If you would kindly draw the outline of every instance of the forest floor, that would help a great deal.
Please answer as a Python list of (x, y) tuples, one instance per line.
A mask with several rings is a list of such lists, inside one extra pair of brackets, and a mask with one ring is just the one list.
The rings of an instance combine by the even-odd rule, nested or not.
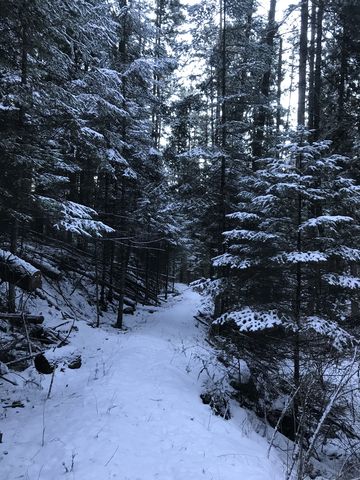
[(202, 403), (200, 396), (205, 383), (218, 375), (214, 353), (205, 340), (205, 332), (193, 321), (201, 302), (199, 295), (184, 286), (178, 286), (180, 293), (158, 308), (140, 307), (135, 316), (126, 316), (125, 322), (127, 329), (123, 332), (106, 325), (99, 329), (92, 328), (86, 321), (77, 321), (78, 330), (72, 337), (71, 346), (82, 353), (83, 366), (76, 370), (56, 370), (50, 399), (46, 399), (52, 375), (38, 375), (32, 366), (23, 375), (27, 380), (21, 389), (12, 387), (5, 392), (3, 384), (0, 391), (7, 401), (20, 401), (25, 408), (3, 408), (0, 414), (0, 430), (3, 434), (3, 441), (0, 445), (0, 480), (56, 480), (60, 479), (89, 480), (283, 480), (285, 468), (274, 449), (267, 459), (268, 441), (255, 432), (246, 410), (231, 404), (232, 418), (228, 420), (215, 416), (209, 406)]

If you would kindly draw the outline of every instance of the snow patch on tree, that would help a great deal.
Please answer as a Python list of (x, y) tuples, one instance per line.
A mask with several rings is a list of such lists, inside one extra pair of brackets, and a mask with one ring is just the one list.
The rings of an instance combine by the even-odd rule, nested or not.
[(133, 180), (137, 180), (138, 177), (136, 173), (132, 168), (128, 167), (129, 168), (126, 168), (122, 176), (125, 178), (127, 178)]
[(104, 139), (104, 136), (100, 133), (89, 127), (82, 127), (81, 130), (82, 134), (86, 137), (91, 139), (95, 139), (101, 141), (105, 140)]
[(37, 198), (41, 207), (46, 209), (54, 219), (55, 221), (53, 225), (55, 229), (67, 231), (81, 236), (94, 237), (101, 237), (105, 234), (115, 232), (112, 228), (100, 221), (92, 219), (97, 216), (97, 212), (91, 208), (71, 201), (65, 201), (61, 202), (51, 198), (38, 196)]
[(213, 261), (213, 266), (216, 267), (229, 267), (235, 269), (244, 269), (251, 268), (255, 263), (257, 263), (252, 260), (248, 259), (242, 259), (236, 256), (226, 253), (221, 255), (214, 258)]
[(274, 256), (272, 260), (280, 264), (284, 263), (284, 264), (288, 263), (292, 264), (301, 263), (317, 263), (326, 262), (328, 259), (328, 255), (324, 253), (317, 251), (309, 251), (307, 252), (297, 252), (283, 253), (275, 257)]
[(243, 310), (226, 313), (221, 316), (212, 323), (215, 325), (223, 325), (229, 323), (234, 323), (238, 328), (240, 332), (255, 332), (273, 328), (284, 323), (275, 310), (263, 311), (255, 310), (249, 307), (246, 307), (242, 309)]
[(223, 234), (227, 240), (244, 240), (262, 242), (266, 242), (271, 241), (276, 239), (276, 236), (272, 234), (268, 234), (264, 232), (257, 232), (249, 230), (242, 229), (242, 230), (235, 229), (233, 230), (224, 232)]
[(341, 246), (331, 251), (333, 255), (341, 257), (344, 260), (351, 262), (360, 262), (360, 249), (353, 248), (345, 246)]
[(317, 316), (311, 316), (307, 317), (302, 326), (303, 331), (311, 330), (331, 340), (333, 347), (338, 350), (342, 350), (352, 345), (355, 341), (354, 337), (347, 332), (334, 322), (326, 320)]
[(196, 291), (201, 294), (208, 295), (213, 298), (214, 298), (221, 293), (222, 288), (222, 284), (223, 282), (221, 278), (215, 279), (208, 279), (202, 278), (200, 279), (195, 281), (190, 284), (191, 287)]
[(355, 290), (360, 289), (360, 278), (349, 275), (329, 274), (327, 274), (322, 277), (328, 284), (332, 286), (336, 286), (352, 290)]
[(117, 150), (113, 148), (110, 148), (106, 150), (106, 156), (108, 161), (111, 162), (119, 164), (124, 166), (128, 166), (128, 162), (127, 161)]
[(260, 220), (260, 219), (259, 215), (253, 213), (245, 212), (233, 212), (235, 213), (228, 214), (227, 217), (228, 218), (232, 220), (236, 220), (240, 222), (252, 222)]
[(334, 228), (338, 226), (338, 224), (345, 223), (350, 223), (354, 221), (352, 217), (339, 215), (335, 215), (333, 216), (329, 215), (319, 216), (320, 217), (311, 218), (301, 224), (300, 231), (308, 228), (312, 228), (320, 226), (326, 226)]

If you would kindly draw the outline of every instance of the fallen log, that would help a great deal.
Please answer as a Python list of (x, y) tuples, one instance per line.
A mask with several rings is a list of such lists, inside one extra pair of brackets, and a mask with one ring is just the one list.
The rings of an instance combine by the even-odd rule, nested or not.
[(25, 256), (24, 254), (24, 259), (28, 262), (30, 261), (33, 266), (38, 269), (41, 273), (41, 274), (54, 280), (57, 280), (61, 278), (61, 271), (55, 266), (51, 264), (46, 260), (35, 257), (36, 256), (30, 257), (30, 255), (26, 254)]
[(44, 316), (40, 315), (16, 314), (18, 313), (0, 313), (0, 319), (8, 320), (12, 323), (18, 324), (23, 322), (23, 320), (27, 321), (28, 323), (37, 324), (42, 324), (44, 321)]
[(15, 365), (24, 361), (33, 359), (35, 357), (40, 354), (45, 353), (43, 352), (37, 352), (30, 355), (24, 356), (14, 360), (13, 360), (2, 364), (9, 368), (10, 366)]
[(41, 272), (36, 268), (34, 266), (8, 251), (0, 249), (0, 278), (20, 288), (29, 292), (32, 292), (38, 288), (41, 288), (42, 281)]
[(210, 325), (209, 323), (202, 319), (197, 315), (195, 315), (194, 318), (200, 323), (206, 326), (207, 327), (211, 326)]

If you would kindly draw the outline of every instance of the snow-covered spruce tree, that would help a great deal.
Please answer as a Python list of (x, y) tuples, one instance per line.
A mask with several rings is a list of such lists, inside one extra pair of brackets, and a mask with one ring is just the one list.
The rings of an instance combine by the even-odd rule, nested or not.
[[(169, 76), (175, 64), (171, 59), (153, 53), (157, 32), (152, 26), (149, 15), (149, 2), (129, 2), (121, 0), (115, 3), (112, 19), (116, 32), (110, 55), (106, 59), (105, 68), (93, 68), (85, 72), (81, 82), (74, 82), (73, 89), (82, 100), (84, 108), (81, 115), (80, 134), (77, 141), (77, 153), (82, 165), (81, 171), (75, 176), (73, 193), (94, 202), (92, 206), (101, 212), (101, 218), (117, 231), (117, 240), (102, 243), (102, 269), (101, 303), (106, 307), (106, 298), (112, 299), (112, 285), (123, 293), (129, 263), (134, 272), (146, 271), (144, 282), (148, 279), (148, 252), (152, 248), (161, 255), (157, 244), (164, 233), (174, 229), (171, 221), (167, 228), (165, 219), (160, 219), (158, 213), (165, 210), (166, 197), (165, 172), (161, 153), (154, 145), (152, 112), (157, 100), (154, 95), (154, 78)], [(118, 325), (122, 323), (120, 307)], [(149, 214), (149, 210), (158, 214), (153, 217)], [(163, 256), (167, 257), (168, 253), (164, 252)], [(156, 266), (159, 259), (155, 258)], [(105, 288), (105, 282), (110, 286)], [(114, 268), (115, 263), (120, 267)]]
[[(224, 345), (228, 352), (249, 362), (261, 401), (256, 405), (262, 413), (270, 406), (264, 400), (273, 400), (282, 394), (304, 388), (310, 371), (318, 381), (316, 387), (326, 395), (326, 381), (318, 375), (321, 365), (335, 358), (355, 341), (351, 333), (351, 301), (360, 290), (360, 279), (351, 275), (352, 266), (360, 263), (358, 244), (360, 230), (357, 210), (360, 202), (359, 188), (347, 174), (351, 161), (345, 157), (327, 154), (330, 145), (326, 141), (308, 144), (305, 132), (300, 132), (295, 140), (282, 146), (278, 158), (263, 159), (257, 172), (249, 172), (241, 178), (238, 210), (228, 216), (234, 227), (224, 233), (226, 252), (213, 260), (219, 277), (207, 286), (220, 301), (215, 302), (222, 308), (213, 324), (213, 331), (226, 339)], [(314, 401), (312, 407), (316, 413), (321, 407)], [(301, 395), (296, 415), (301, 415)], [(310, 421), (317, 419), (315, 414)]]
[[(84, 127), (85, 122), (81, 117), (84, 101), (76, 92), (72, 91), (73, 83), (83, 81), (84, 72), (101, 66), (104, 49), (111, 47), (111, 27), (109, 6), (101, 0), (84, 0), (71, 7), (65, 2), (58, 0), (54, 2), (15, 2), (5, 10), (3, 33), (5, 37), (3, 42), (5, 54), (2, 58), (4, 74), (2, 78), (3, 108), (4, 123), (8, 123), (7, 128), (2, 129), (2, 139), (5, 155), (3, 159), (6, 175), (11, 174), (11, 168), (17, 168), (21, 165), (23, 188), (10, 188), (10, 194), (17, 206), (18, 211), (24, 210), (28, 212), (32, 203), (29, 198), (21, 199), (20, 192), (31, 194), (50, 192), (53, 196), (66, 190), (69, 174), (78, 167), (76, 155), (74, 155), (74, 129)], [(93, 24), (99, 24), (98, 30), (94, 33)], [(17, 112), (17, 118), (12, 118), (12, 112)]]
[[(193, 41), (187, 54), (203, 65), (202, 71), (191, 76), (191, 89), (183, 87), (179, 94), (179, 99), (173, 104), (171, 147), (176, 151), (173, 160), (175, 175), (183, 167), (185, 172), (178, 190), (185, 193), (180, 200), (185, 211), (189, 211), (188, 228), (186, 235), (191, 253), (187, 260), (194, 275), (211, 276), (211, 257), (223, 251), (222, 234), (228, 222), (225, 215), (233, 210), (238, 174), (244, 165), (253, 161), (249, 154), (254, 143), (258, 146), (256, 156), (260, 154), (262, 148), (269, 144), (272, 131), (270, 126), (265, 129), (264, 124), (271, 124), (263, 119), (271, 115), (272, 91), (272, 82), (275, 77), (271, 72), (273, 64), (273, 35), (276, 29), (271, 18), (265, 28), (261, 18), (257, 15), (254, 1), (248, 0), (242, 2), (222, 1), (204, 1), (188, 8), (194, 27), (192, 31)], [(191, 171), (199, 170), (196, 177), (186, 173), (187, 165)], [(197, 198), (191, 199), (192, 191)], [(272, 1), (272, 16), (275, 5)], [(270, 37), (264, 42), (267, 32)], [(253, 139), (255, 129), (257, 138)]]
[(180, 272), (182, 281), (187, 282), (205, 275), (209, 275), (210, 258), (217, 254), (217, 248), (218, 214), (216, 190), (214, 194), (214, 172), (210, 172), (212, 164), (219, 159), (219, 154), (208, 149), (194, 148), (176, 155), (172, 163), (174, 182), (173, 187), (179, 206), (182, 218), (181, 224), (184, 253)]
[[(107, 228), (91, 218), (96, 212), (86, 206), (74, 203), (69, 195), (70, 178), (80, 170), (76, 140), (85, 124), (81, 114), (84, 107), (84, 100), (73, 89), (74, 82), (82, 83), (84, 73), (103, 67), (105, 52), (111, 48), (112, 27), (109, 4), (102, 0), (82, 0), (73, 5), (60, 0), (54, 2), (26, 1), (20, 2), (7, 2), (1, 13), (1, 42), (2, 46), (0, 88), (2, 97), (0, 143), (2, 152), (1, 163), (3, 174), (0, 181), (1, 194), (0, 207), (3, 221), (9, 224), (10, 249), (16, 254), (20, 223), (22, 236), (26, 234), (30, 225), (42, 231), (46, 226), (50, 226), (84, 235), (101, 235)], [(14, 287), (9, 289), (9, 310), (15, 310)], [(92, 204), (87, 197), (85, 204)]]

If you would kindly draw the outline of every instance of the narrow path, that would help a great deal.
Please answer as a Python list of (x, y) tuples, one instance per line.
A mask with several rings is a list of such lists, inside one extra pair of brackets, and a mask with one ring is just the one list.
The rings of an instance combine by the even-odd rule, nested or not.
[(208, 406), (203, 405), (199, 397), (204, 379), (198, 378), (201, 367), (199, 356), (205, 359), (208, 354), (201, 329), (196, 328), (193, 319), (200, 302), (198, 295), (190, 290), (183, 288), (181, 295), (153, 313), (143, 309), (135, 318), (127, 317), (130, 332), (123, 334), (111, 329), (95, 330), (83, 324), (74, 341), (83, 352), (84, 364), (80, 370), (60, 372), (56, 374), (51, 400), (45, 401), (49, 378), (43, 378), (43, 390), (27, 387), (27, 401), (25, 409), (11, 410), (1, 426), (4, 436), (4, 443), (0, 445), (0, 480), (58, 480), (66, 478), (80, 480), (278, 480), (284, 479), (281, 464), (275, 455), (268, 460), (266, 456), (267, 442), (253, 431), (243, 410), (239, 408), (230, 422), (213, 416)]

